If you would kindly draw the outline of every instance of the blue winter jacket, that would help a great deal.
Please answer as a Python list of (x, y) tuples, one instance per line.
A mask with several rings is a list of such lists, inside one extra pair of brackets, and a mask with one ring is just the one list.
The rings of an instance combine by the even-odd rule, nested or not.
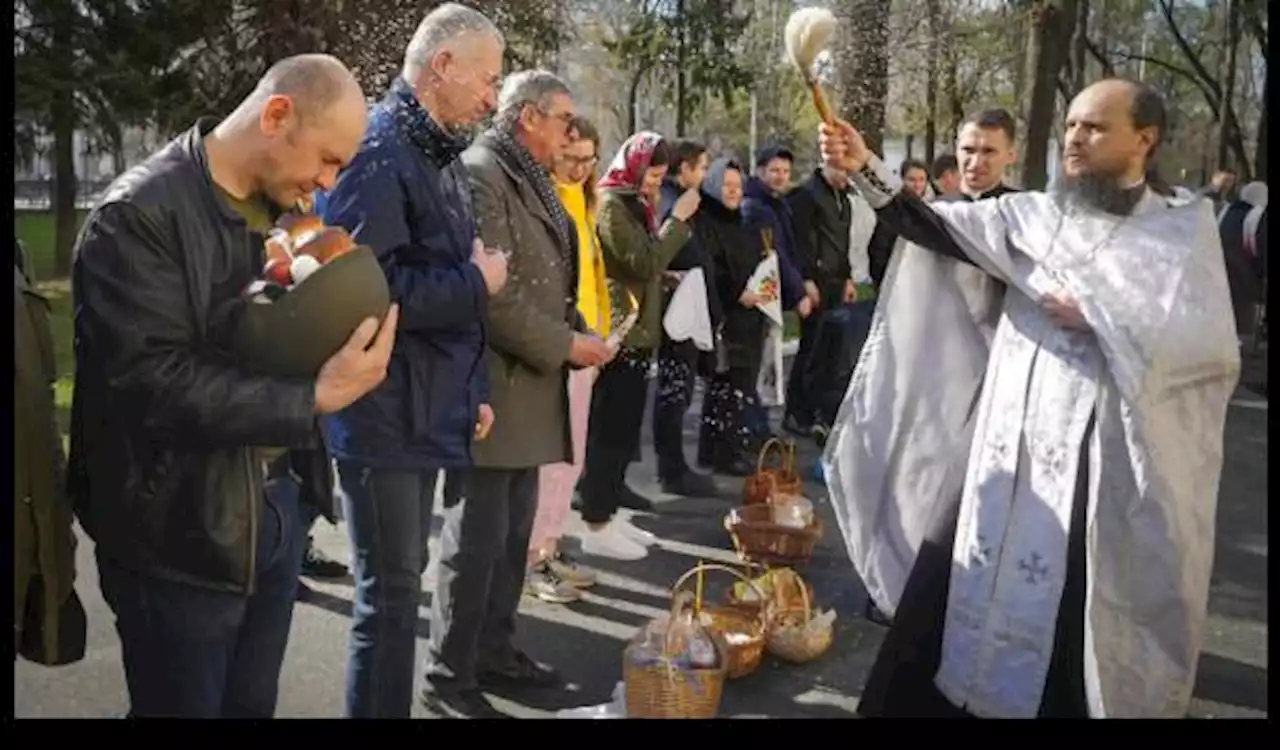
[(488, 296), (481, 272), (470, 260), (476, 231), (465, 168), (457, 157), (468, 144), (465, 139), (448, 134), (433, 122), (404, 80), (397, 78), (383, 101), (372, 107), (360, 150), (329, 193), (317, 199), (317, 210), (327, 224), (342, 226), (351, 232), (357, 244), (370, 246), (379, 259), (401, 313), (396, 340), (385, 383), (343, 411), (321, 420), (330, 452), (335, 458), (356, 460), (374, 467), (410, 470), (463, 467), (472, 464), (472, 438), (480, 404), (488, 401), (488, 375), (482, 359), (486, 346), (485, 318)]
[(783, 198), (775, 195), (759, 178), (752, 176), (744, 187), (744, 198), (741, 210), (745, 224), (754, 231), (767, 227), (771, 229), (774, 247), (778, 254), (783, 308), (787, 310), (794, 309), (804, 296), (803, 281), (797, 260), (794, 237), (793, 217), (789, 206)]

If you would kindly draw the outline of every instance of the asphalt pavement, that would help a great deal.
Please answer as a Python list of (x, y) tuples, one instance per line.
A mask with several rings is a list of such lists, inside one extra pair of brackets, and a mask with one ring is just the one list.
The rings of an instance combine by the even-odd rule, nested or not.
[[(493, 696), (497, 707), (515, 717), (553, 717), (558, 709), (606, 703), (621, 674), (623, 647), (641, 624), (668, 609), (672, 582), (700, 560), (733, 562), (735, 558), (721, 519), (738, 501), (742, 481), (719, 477), (720, 497), (687, 499), (663, 495), (656, 484), (647, 417), (642, 461), (630, 467), (631, 486), (656, 501), (657, 513), (635, 515), (631, 521), (660, 538), (648, 557), (636, 563), (584, 558), (601, 576), (584, 601), (566, 606), (523, 600), (517, 638), (528, 653), (559, 668), (569, 682), (566, 690), (542, 695)], [(1195, 717), (1265, 717), (1267, 713), (1267, 412), (1265, 398), (1242, 387), (1229, 413), (1209, 625), (1191, 713)], [(851, 718), (884, 630), (862, 617), (866, 596), (848, 560), (822, 486), (811, 482), (806, 487), (828, 529), (803, 574), (814, 587), (818, 605), (837, 611), (835, 640), (828, 654), (805, 666), (782, 664), (767, 657), (755, 674), (727, 683), (721, 707), (723, 718)], [(21, 661), (15, 665), (15, 717), (121, 717), (127, 712), (127, 696), (112, 615), (100, 595), (90, 540), (80, 535), (77, 586), (89, 617), (88, 651), (83, 662), (53, 670)], [(311, 591), (297, 606), (280, 686), (279, 718), (334, 718), (343, 716), (343, 689), (352, 587), (350, 579), (332, 582), (306, 581)], [(315, 529), (316, 542), (327, 554), (344, 561), (350, 552), (345, 527), (320, 522)], [(419, 635), (419, 663), (425, 651), (437, 542), (432, 542), (433, 561), (425, 576)], [(686, 453), (693, 459), (697, 403), (686, 420)], [(801, 468), (809, 470), (819, 453), (810, 441), (801, 441)], [(707, 594), (717, 597), (728, 579), (710, 575)], [(415, 703), (413, 717), (429, 718), (428, 712)]]

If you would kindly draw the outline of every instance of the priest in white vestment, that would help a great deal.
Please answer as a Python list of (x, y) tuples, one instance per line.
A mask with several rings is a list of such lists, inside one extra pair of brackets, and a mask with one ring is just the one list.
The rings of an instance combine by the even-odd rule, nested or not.
[[(926, 204), (904, 192), (847, 122), (821, 129), (823, 160), (848, 172), (884, 222), (923, 251), (894, 254), (874, 322), (825, 455), (826, 479), (851, 559), (877, 605), (894, 619), (860, 706), (860, 714), (881, 716), (1074, 717), (1182, 717), (1189, 703), (1205, 627), (1225, 417), (1241, 369), (1223, 260), (1210, 202), (1171, 205), (1145, 187), (1142, 176), (1165, 127), (1165, 109), (1159, 94), (1139, 83), (1108, 78), (1075, 97), (1067, 115), (1062, 185), (1050, 193), (1024, 192), (982, 201)], [(994, 309), (953, 269), (956, 259), (979, 269), (1008, 289)], [(959, 495), (960, 511), (941, 535), (937, 509)], [(929, 539), (951, 539), (946, 549), (930, 549)]]

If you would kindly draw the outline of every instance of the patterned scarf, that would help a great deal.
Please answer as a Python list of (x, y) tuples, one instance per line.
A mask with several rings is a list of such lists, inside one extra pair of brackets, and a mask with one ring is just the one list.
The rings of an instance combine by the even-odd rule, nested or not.
[(530, 183), (552, 219), (557, 232), (561, 257), (570, 269), (576, 268), (576, 244), (577, 234), (572, 221), (559, 199), (547, 169), (536, 162), (527, 149), (513, 138), (510, 133), (500, 129), (493, 129), (490, 134), (498, 148), (519, 167), (522, 174)]
[(606, 174), (597, 184), (599, 188), (636, 196), (644, 210), (644, 223), (650, 234), (655, 234), (658, 230), (656, 212), (647, 199), (639, 193), (646, 173), (658, 144), (663, 140), (661, 135), (650, 131), (641, 131), (629, 137), (616, 154)]
[(401, 119), (401, 124), (414, 142), (438, 168), (445, 168), (471, 145), (470, 134), (450, 132), (434, 120), (418, 100), (411, 86), (401, 77), (397, 77), (391, 85), (390, 96), (394, 99), (396, 116)]

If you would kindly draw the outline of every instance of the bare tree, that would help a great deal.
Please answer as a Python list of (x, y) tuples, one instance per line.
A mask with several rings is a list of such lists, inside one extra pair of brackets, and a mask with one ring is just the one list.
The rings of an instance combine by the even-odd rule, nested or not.
[[(1226, 53), (1219, 56), (1219, 79), (1222, 83), (1222, 98), (1225, 103), (1233, 103), (1236, 86), (1237, 55), (1240, 39), (1240, 8), (1237, 0), (1225, 0), (1222, 6), (1222, 42)], [(1220, 131), (1218, 143), (1217, 160), (1218, 165), (1223, 166), (1228, 163), (1229, 139), (1229, 127), (1239, 127), (1235, 120), (1233, 106), (1223, 106), (1220, 121)], [(1229, 110), (1233, 116), (1229, 124), (1225, 116)], [(1236, 165), (1241, 168), (1247, 165)]]
[(1059, 89), (1059, 74), (1068, 57), (1070, 46), (1061, 43), (1061, 39), (1070, 39), (1077, 22), (1077, 0), (1037, 0), (1030, 12), (1026, 59), (1026, 78), (1031, 84), (1019, 106), (1026, 126), (1021, 183), (1027, 189), (1043, 189), (1047, 181), (1047, 166), (1048, 144), (1056, 111), (1056, 95)]
[(926, 114), (925, 129), (925, 163), (932, 165), (935, 158), (935, 145), (937, 141), (937, 129), (936, 125), (938, 112), (939, 64), (942, 31), (941, 22), (940, 0), (926, 0), (926, 18), (930, 43), (927, 52)]

